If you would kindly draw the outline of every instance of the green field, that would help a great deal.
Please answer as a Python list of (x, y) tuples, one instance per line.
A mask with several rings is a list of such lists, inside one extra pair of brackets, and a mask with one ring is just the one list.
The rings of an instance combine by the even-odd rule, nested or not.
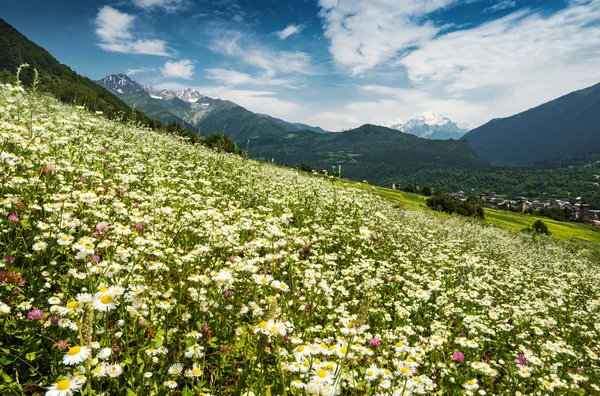
[[(572, 222), (563, 222), (557, 221), (547, 218), (506, 211), (496, 210), (485, 208), (485, 222), (491, 224), (513, 231), (518, 232), (524, 228), (532, 225), (536, 220), (541, 219), (547, 226), (553, 237), (568, 240), (573, 240), (596, 244), (600, 245), (600, 232), (591, 226), (580, 223)], [(339, 182), (344, 185), (352, 185), (356, 188), (364, 190), (369, 190), (393, 202), (414, 210), (429, 210), (425, 203), (426, 197), (420, 195), (408, 193), (387, 188), (373, 186), (366, 184), (343, 180)]]

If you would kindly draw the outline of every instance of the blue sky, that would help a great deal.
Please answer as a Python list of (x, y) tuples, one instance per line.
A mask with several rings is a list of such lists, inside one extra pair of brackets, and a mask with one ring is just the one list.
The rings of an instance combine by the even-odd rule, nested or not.
[(476, 126), (496, 117), (508, 116), (572, 91), (600, 82), (600, 0), (247, 0), (108, 0), (0, 0), (0, 16), (79, 73), (97, 80), (112, 73), (127, 73), (142, 84), (171, 89), (192, 87), (209, 96), (229, 99), (254, 111), (339, 131), (365, 123), (382, 124), (415, 116), (428, 109), (454, 120)]

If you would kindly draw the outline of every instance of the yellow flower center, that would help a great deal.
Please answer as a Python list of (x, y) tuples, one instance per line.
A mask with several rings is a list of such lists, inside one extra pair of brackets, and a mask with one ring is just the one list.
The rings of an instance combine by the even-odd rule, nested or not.
[(58, 391), (62, 391), (66, 390), (70, 388), (71, 382), (67, 380), (61, 380), (57, 385), (57, 389)]
[(110, 304), (113, 300), (112, 296), (108, 295), (105, 295), (101, 297), (100, 301), (104, 304)]
[(102, 287), (99, 291), (100, 293), (104, 293), (108, 291), (108, 288), (104, 287), (103, 289)]
[(468, 385), (472, 386), (476, 384), (475, 383), (473, 380), (469, 380), (468, 383)]
[(317, 374), (318, 377), (322, 378), (326, 378), (327, 374), (327, 372), (325, 370), (321, 369), (319, 369), (316, 374)]
[(195, 369), (193, 369), (193, 373), (195, 376), (199, 376), (201, 374), (201, 370), (197, 368)]
[(69, 355), (73, 356), (78, 354), (81, 350), (81, 347), (79, 346), (75, 346), (71, 348), (70, 348), (68, 352), (68, 356)]
[(258, 327), (262, 329), (266, 328), (267, 324), (267, 322), (265, 321), (263, 321), (259, 323), (258, 326)]
[(355, 325), (354, 322), (349, 322), (347, 326), (347, 328), (351, 329), (354, 328)]
[(400, 370), (403, 375), (405, 375), (409, 373), (410, 371), (411, 370), (407, 367), (402, 367), (401, 370)]
[(368, 376), (370, 377), (374, 375), (374, 371), (373, 370), (369, 370), (367, 373)]
[(80, 307), (80, 303), (77, 301), (72, 301), (67, 304), (67, 308), (72, 309), (76, 309)]

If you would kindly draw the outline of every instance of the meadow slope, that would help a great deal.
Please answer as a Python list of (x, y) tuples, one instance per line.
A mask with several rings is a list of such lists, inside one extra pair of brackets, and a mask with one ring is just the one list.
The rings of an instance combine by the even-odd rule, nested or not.
[(599, 394), (598, 321), (600, 286), (598, 255), (578, 245), (518, 234), (463, 219), (395, 208), (379, 196), (321, 178), (192, 145), (180, 138), (111, 121), (44, 96), (28, 94), (18, 87), (0, 86), (0, 228), (0, 394), (45, 393), (52, 396), (72, 394), (280, 395), (543, 394)]

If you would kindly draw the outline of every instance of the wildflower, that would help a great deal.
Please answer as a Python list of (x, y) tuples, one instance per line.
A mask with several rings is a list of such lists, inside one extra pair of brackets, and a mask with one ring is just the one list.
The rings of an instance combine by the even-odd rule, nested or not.
[(200, 358), (204, 355), (203, 351), (204, 349), (205, 348), (197, 344), (195, 344), (188, 348), (184, 354), (185, 357), (190, 358), (196, 358), (196, 359)]
[(67, 353), (63, 358), (63, 363), (66, 365), (75, 365), (80, 363), (88, 359), (91, 354), (91, 349), (88, 347), (76, 345), (76, 346), (71, 347)]
[(370, 345), (374, 347), (379, 347), (381, 344), (380, 340), (374, 337), (370, 339)]
[(110, 377), (114, 378), (119, 376), (122, 374), (123, 370), (123, 368), (118, 364), (112, 364), (106, 366), (106, 371), (109, 376)]
[(371, 365), (365, 372), (365, 380), (369, 381), (370, 382), (374, 380), (379, 376), (380, 370), (375, 366)]
[(93, 304), (94, 309), (99, 310), (97, 311), (103, 312), (110, 311), (116, 308), (116, 303), (115, 305), (114, 297), (110, 294), (101, 294), (94, 299)]
[(331, 373), (323, 369), (317, 369), (312, 371), (311, 381), (317, 384), (322, 385), (329, 384), (333, 383), (333, 379), (334, 379)]
[(112, 352), (110, 348), (103, 348), (103, 349), (99, 351), (99, 353), (95, 356), (99, 359), (105, 360), (106, 359), (112, 354)]
[(186, 370), (185, 375), (187, 377), (197, 377), (195, 378), (202, 376), (203, 372), (200, 366), (196, 363), (194, 363), (191, 369)]
[(374, 232), (365, 227), (361, 227), (359, 230), (359, 234), (362, 239), (366, 239), (370, 237), (373, 233)]
[(467, 389), (468, 390), (475, 390), (479, 387), (477, 379), (471, 379), (473, 380), (469, 380), (463, 384), (463, 387)]
[(11, 308), (7, 305), (2, 302), (0, 302), (0, 314), (7, 315), (11, 312)]
[(202, 337), (202, 333), (199, 332), (195, 330), (192, 331), (186, 334), (186, 337), (191, 338), (198, 339)]
[(69, 396), (81, 389), (85, 382), (85, 381), (76, 376), (72, 376), (64, 379), (55, 384), (51, 385), (46, 393), (46, 396)]
[(164, 384), (165, 386), (171, 389), (173, 389), (177, 388), (178, 385), (176, 381), (170, 380), (168, 380), (164, 382)]
[(8, 220), (12, 222), (18, 222), (20, 221), (19, 216), (18, 218), (15, 214), (11, 214), (8, 216)]
[(519, 376), (524, 377), (522, 378), (527, 378), (531, 376), (531, 370), (528, 368), (524, 366), (523, 366), (519, 368), (518, 371)]
[(183, 371), (183, 365), (179, 363), (177, 363), (172, 365), (171, 365), (168, 370), (169, 374), (176, 375), (180, 375)]
[(454, 362), (455, 361), (459, 363), (463, 362), (465, 358), (465, 355), (460, 351), (456, 351), (453, 355)]
[(407, 377), (412, 376), (414, 372), (414, 368), (409, 364), (408, 364), (405, 362), (404, 362), (400, 364), (398, 371), (399, 375), (403, 377)]
[(59, 340), (56, 345), (59, 350), (62, 351), (66, 349), (68, 344), (67, 340)]
[(32, 249), (37, 252), (42, 251), (46, 249), (47, 245), (45, 242), (41, 241), (36, 243), (32, 246)]
[(28, 314), (28, 319), (33, 320), (39, 320), (44, 318), (44, 311), (39, 309), (33, 309), (35, 310), (31, 310)]

